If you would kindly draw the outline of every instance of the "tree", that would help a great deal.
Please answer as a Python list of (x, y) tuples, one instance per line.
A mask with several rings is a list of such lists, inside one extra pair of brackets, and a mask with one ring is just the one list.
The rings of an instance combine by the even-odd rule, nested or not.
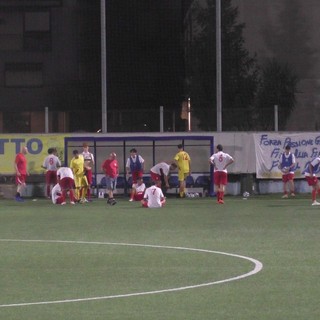
[(295, 106), (295, 96), (298, 78), (288, 64), (282, 64), (273, 59), (266, 62), (262, 70), (260, 85), (257, 96), (256, 108), (257, 118), (257, 129), (264, 130), (274, 130), (274, 105), (278, 105), (279, 125), (279, 130), (285, 130), (285, 126), (288, 118), (288, 116)]
[[(222, 126), (224, 130), (247, 130), (252, 128), (252, 118), (253, 106), (258, 85), (258, 68), (256, 62), (256, 57), (251, 57), (244, 46), (244, 40), (242, 35), (245, 24), (237, 23), (238, 13), (238, 9), (231, 4), (231, 0), (223, 0), (221, 3), (221, 9), (222, 56), (222, 90), (223, 122)], [(216, 35), (215, 28), (215, 0), (208, 0), (205, 7), (198, 5), (194, 6), (192, 12), (195, 18), (196, 23), (199, 29), (190, 47), (189, 58), (187, 62), (187, 90), (188, 94), (191, 98), (193, 112), (200, 121), (200, 128), (204, 130), (214, 130), (216, 127), (216, 113), (215, 109), (216, 101), (216, 50), (215, 41)]]
[(317, 60), (316, 49), (312, 48), (310, 36), (310, 26), (308, 23), (308, 19), (304, 18), (301, 3), (299, 0), (284, 0), (279, 9), (279, 14), (276, 20), (278, 23), (274, 25), (269, 25), (264, 28), (263, 34), (267, 47), (271, 52), (274, 58), (278, 60), (282, 64), (287, 64), (300, 77), (310, 77)]

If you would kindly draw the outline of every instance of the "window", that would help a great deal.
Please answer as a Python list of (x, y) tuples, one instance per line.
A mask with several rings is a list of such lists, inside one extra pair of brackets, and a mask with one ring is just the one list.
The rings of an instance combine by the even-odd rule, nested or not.
[(25, 32), (50, 32), (50, 13), (48, 12), (25, 12), (25, 16), (24, 25)]
[(30, 133), (31, 131), (30, 122), (30, 113), (28, 112), (15, 113), (15, 112), (7, 112), (3, 114), (3, 131), (6, 133)]
[(27, 51), (51, 51), (51, 39), (50, 16), (50, 12), (46, 11), (39, 11), (35, 12), (24, 12), (24, 49)]
[(20, 12), (0, 12), (0, 51), (19, 51), (23, 50), (23, 14)]
[(50, 51), (52, 46), (51, 43), (51, 18), (50, 11), (30, 11), (22, 12), (0, 12), (0, 51), (22, 50), (29, 51)]
[(41, 87), (43, 84), (43, 70), (42, 64), (36, 63), (9, 63), (5, 65), (5, 85), (8, 87)]

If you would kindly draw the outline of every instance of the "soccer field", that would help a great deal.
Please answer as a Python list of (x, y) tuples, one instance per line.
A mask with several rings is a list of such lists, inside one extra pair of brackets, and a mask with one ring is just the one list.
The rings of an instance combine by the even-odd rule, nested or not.
[(125, 198), (120, 198), (115, 206), (108, 206), (103, 198), (87, 204), (59, 206), (43, 199), (21, 203), (10, 200), (0, 200), (0, 268), (1, 272), (0, 319), (83, 320), (93, 319), (146, 320), (171, 319), (175, 320), (234, 319), (285, 320), (319, 319), (320, 273), (319, 259), (320, 207), (312, 207), (310, 196), (298, 196), (294, 199), (281, 199), (279, 195), (267, 196), (253, 196), (246, 200), (241, 197), (225, 197), (225, 205), (217, 205), (214, 198), (168, 199), (166, 207), (161, 209), (142, 209), (139, 203), (131, 203)]

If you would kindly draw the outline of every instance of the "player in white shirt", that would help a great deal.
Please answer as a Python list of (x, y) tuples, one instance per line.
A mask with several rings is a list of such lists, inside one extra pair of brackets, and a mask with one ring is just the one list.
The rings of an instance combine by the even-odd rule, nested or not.
[(42, 163), (42, 168), (46, 169), (46, 175), (45, 173), (46, 183), (46, 194), (48, 198), (51, 198), (50, 194), (51, 190), (51, 186), (54, 186), (57, 182), (57, 177), (56, 172), (57, 174), (57, 169), (61, 166), (61, 162), (59, 158), (56, 156), (57, 152), (56, 148), (49, 148), (48, 151), (48, 155), (44, 160), (43, 165)]
[(162, 162), (157, 164), (150, 169), (150, 173), (152, 181), (155, 182), (161, 181), (161, 177), (163, 177), (165, 184), (166, 188), (169, 188), (169, 184), (168, 179), (169, 173), (177, 168), (177, 166), (175, 163), (171, 163), (170, 165), (165, 162)]
[(132, 183), (136, 183), (138, 177), (142, 177), (143, 176), (144, 168), (144, 160), (141, 155), (137, 154), (137, 150), (133, 147), (130, 151), (130, 156), (127, 160), (126, 165), (126, 175), (127, 181), (129, 178), (131, 173), (132, 181)]
[(282, 198), (288, 198), (289, 192), (288, 194), (287, 187), (289, 186), (290, 195), (293, 197), (295, 196), (294, 189), (294, 168), (296, 164), (296, 162), (295, 155), (289, 151), (291, 149), (290, 145), (285, 146), (285, 150), (282, 154), (280, 158), (279, 169), (281, 170), (282, 176), (283, 186), (283, 190), (284, 194), (283, 194)]
[(217, 152), (212, 155), (209, 159), (209, 163), (213, 165), (214, 169), (214, 179), (215, 191), (217, 195), (217, 203), (222, 204), (224, 204), (224, 199), (225, 185), (226, 187), (228, 181), (227, 178), (227, 167), (234, 162), (234, 159), (228, 154), (223, 152), (223, 148), (221, 144), (218, 144), (216, 148)]
[(60, 167), (57, 172), (58, 182), (60, 185), (62, 192), (62, 200), (63, 200), (61, 204), (66, 204), (66, 198), (69, 192), (70, 203), (73, 204), (75, 203), (74, 190), (75, 186), (74, 181), (74, 177), (71, 168), (67, 167)]
[(138, 177), (137, 180), (137, 182), (132, 185), (132, 188), (129, 201), (140, 201), (143, 199), (146, 187), (144, 182), (143, 181), (142, 177)]
[(320, 191), (320, 188), (319, 181), (315, 173), (319, 171), (320, 161), (320, 157), (317, 157), (311, 161), (307, 167), (304, 172), (306, 180), (308, 184), (308, 185), (312, 187), (312, 205), (315, 206), (319, 206), (320, 204), (316, 199), (318, 193), (319, 195)]
[(161, 181), (157, 181), (155, 185), (150, 187), (145, 190), (145, 192), (143, 200), (141, 200), (142, 206), (146, 208), (160, 208), (164, 206), (166, 202), (166, 200), (160, 187), (161, 185)]
[(89, 152), (89, 146), (87, 143), (83, 143), (83, 151), (82, 153), (84, 160), (85, 174), (87, 178), (88, 183), (87, 194), (87, 200), (90, 201), (91, 201), (91, 191), (90, 186), (92, 185), (93, 179), (93, 168), (95, 163), (95, 159), (93, 154)]

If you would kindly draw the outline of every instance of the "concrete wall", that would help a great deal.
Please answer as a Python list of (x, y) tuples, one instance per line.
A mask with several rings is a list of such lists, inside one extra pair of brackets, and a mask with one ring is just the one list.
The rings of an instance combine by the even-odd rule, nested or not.
[[(107, 158), (110, 152), (117, 152), (120, 166), (120, 173), (123, 175), (125, 171), (125, 164), (131, 148), (135, 147), (141, 155), (145, 158), (146, 162), (145, 172), (148, 174), (153, 162), (168, 161), (172, 160), (177, 151), (177, 144), (185, 140), (185, 149), (190, 153), (192, 160), (192, 173), (194, 177), (200, 174), (210, 175), (210, 168), (208, 160), (211, 155), (210, 149), (209, 140), (204, 140), (200, 142), (187, 139), (198, 136), (213, 138), (214, 146), (218, 144), (222, 144), (225, 151), (234, 157), (235, 163), (228, 167), (229, 175), (229, 183), (227, 187), (227, 193), (233, 195), (239, 195), (246, 191), (253, 193), (265, 194), (282, 192), (282, 183), (280, 179), (276, 180), (256, 180), (255, 176), (256, 172), (256, 158), (253, 133), (245, 132), (224, 132), (220, 133), (212, 132), (192, 132), (190, 133), (142, 133), (102, 134), (73, 134), (68, 136), (77, 139), (68, 143), (68, 146), (61, 146), (64, 150), (66, 154), (66, 166), (69, 163), (72, 156), (72, 150), (77, 149), (82, 153), (82, 143), (87, 141), (91, 147), (94, 139), (100, 139), (96, 141), (96, 163), (97, 183), (99, 183), (103, 175), (101, 168), (103, 160)], [(31, 197), (44, 195), (44, 176), (39, 176), (29, 180), (28, 184), (30, 185), (27, 191), (27, 195)], [(306, 193), (311, 192), (304, 179), (296, 180), (296, 189), (297, 193)], [(165, 137), (171, 139), (162, 140), (159, 147), (155, 146), (155, 151), (153, 151), (153, 142), (147, 139), (155, 137)], [(137, 137), (137, 139), (128, 141), (123, 146), (123, 141)], [(278, 136), (289, 134), (282, 131)], [(89, 148), (93, 153), (93, 147)], [(110, 140), (103, 140), (103, 137)], [(146, 140), (138, 140), (141, 139), (146, 138)], [(28, 138), (27, 134), (24, 138)]]

